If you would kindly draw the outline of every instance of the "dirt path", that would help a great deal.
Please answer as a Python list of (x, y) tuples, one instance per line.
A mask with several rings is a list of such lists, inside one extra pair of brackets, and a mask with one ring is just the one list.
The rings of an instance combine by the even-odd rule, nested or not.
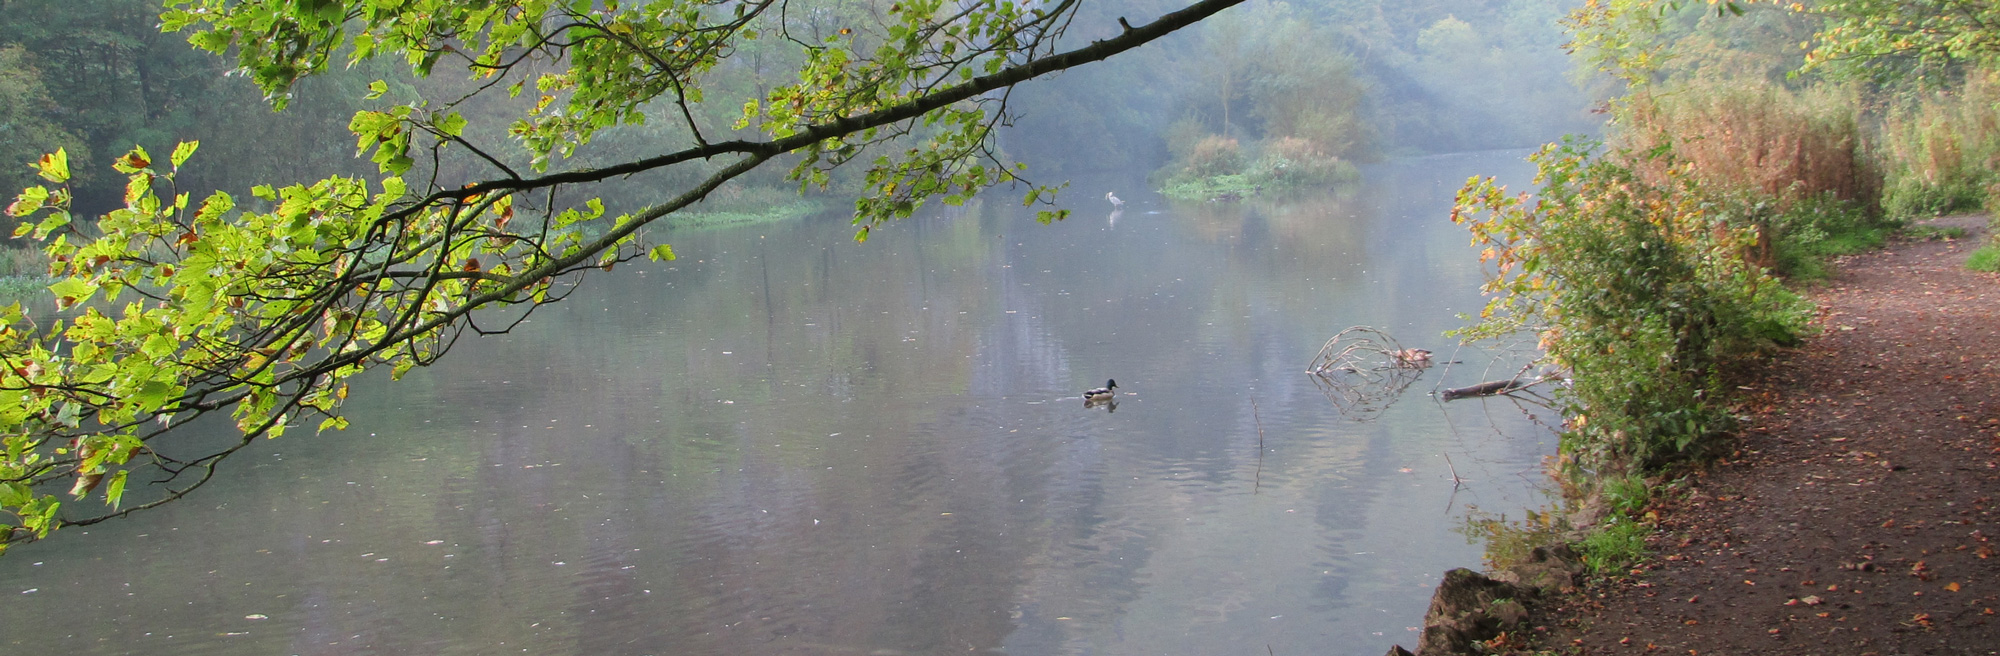
[(1554, 611), (1551, 645), (1590, 654), (2000, 654), (2000, 522), (2000, 276), (1966, 271), (1961, 265), (1985, 232), (1983, 216), (1939, 219), (1975, 231), (1972, 239), (1894, 243), (1888, 249), (1847, 259), (1833, 282), (1814, 292), (1825, 333), (1776, 362), (1749, 384), (1758, 407), (1737, 455), (1700, 476), (1691, 494), (1656, 509), (1662, 519), (1652, 564), (1628, 580), (1588, 591), (1586, 602)]

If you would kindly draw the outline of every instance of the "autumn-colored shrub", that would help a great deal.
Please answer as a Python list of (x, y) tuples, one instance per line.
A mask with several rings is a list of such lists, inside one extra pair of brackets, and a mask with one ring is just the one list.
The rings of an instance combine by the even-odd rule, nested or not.
[(1183, 169), (1187, 174), (1204, 177), (1233, 174), (1241, 171), (1244, 161), (1243, 153), (1236, 139), (1210, 135), (1198, 141), (1183, 164)]
[(1473, 340), (1525, 331), (1537, 334), (1550, 363), (1567, 371), (1571, 385), (1558, 395), (1568, 423), (1562, 438), (1562, 458), (1573, 471), (1603, 474), (1651, 470), (1704, 452), (1733, 422), (1723, 403), (1725, 366), (1772, 343), (1791, 343), (1804, 326), (1803, 303), (1743, 256), (1756, 234), (1737, 217), (1752, 212), (1741, 195), (1715, 192), (1667, 153), (1597, 155), (1588, 143), (1548, 146), (1535, 156), (1543, 186), (1535, 196), (1514, 195), (1491, 180), (1473, 180), (1460, 194), (1452, 219), (1471, 230), (1493, 272), (1484, 289), (1494, 296), (1478, 324), (1456, 334)]

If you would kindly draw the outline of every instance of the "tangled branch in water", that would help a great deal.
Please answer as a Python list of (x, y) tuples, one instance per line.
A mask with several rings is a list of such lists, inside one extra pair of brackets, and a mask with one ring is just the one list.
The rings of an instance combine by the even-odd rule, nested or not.
[(1307, 371), (1314, 383), (1344, 416), (1355, 421), (1369, 421), (1379, 416), (1415, 381), (1430, 364), (1430, 351), (1404, 347), (1391, 336), (1381, 330), (1365, 326), (1355, 326), (1344, 330), (1329, 339), (1309, 365)]

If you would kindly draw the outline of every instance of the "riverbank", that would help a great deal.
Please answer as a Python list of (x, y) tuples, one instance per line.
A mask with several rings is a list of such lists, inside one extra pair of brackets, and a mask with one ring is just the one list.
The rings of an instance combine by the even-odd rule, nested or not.
[(1984, 240), (1984, 217), (1953, 217), (1933, 224), (1967, 228), (1968, 239), (1895, 242), (1885, 249), (1843, 259), (1835, 278), (1812, 291), (1823, 333), (1773, 361), (1745, 383), (1750, 418), (1733, 455), (1694, 475), (1687, 489), (1648, 508), (1658, 517), (1647, 565), (1542, 609), (1534, 623), (1546, 628), (1540, 647), (1561, 653), (1812, 654), (1994, 653), (2000, 638), (2000, 545), (1992, 542), (2000, 485), (2000, 287), (2000, 275), (1967, 271), (1963, 261)]

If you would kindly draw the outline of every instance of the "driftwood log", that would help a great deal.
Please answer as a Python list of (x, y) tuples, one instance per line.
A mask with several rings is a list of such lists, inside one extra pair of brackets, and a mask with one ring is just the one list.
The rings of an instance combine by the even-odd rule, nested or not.
[(1442, 392), (1442, 399), (1447, 401), (1462, 398), (1497, 395), (1524, 389), (1540, 381), (1527, 381), (1515, 379), (1489, 381), (1465, 387), (1447, 389)]

